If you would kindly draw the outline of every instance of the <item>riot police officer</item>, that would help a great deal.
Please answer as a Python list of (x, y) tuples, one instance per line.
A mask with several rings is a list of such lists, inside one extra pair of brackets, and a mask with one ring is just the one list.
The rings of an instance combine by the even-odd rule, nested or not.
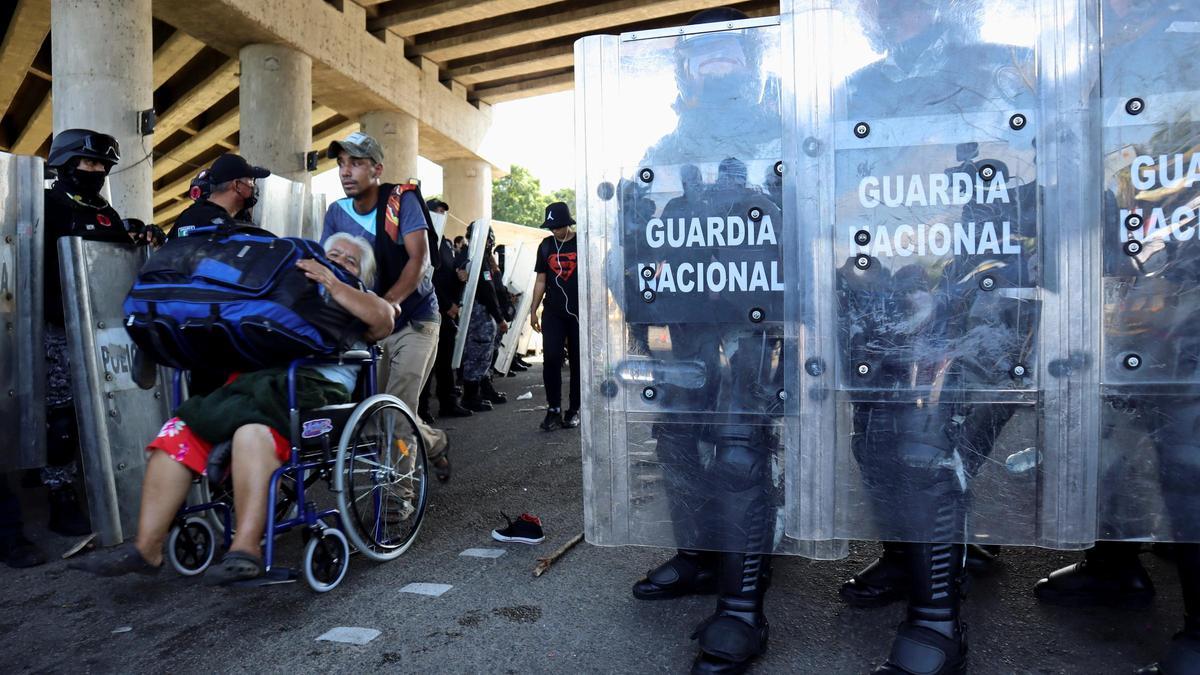
[[(674, 268), (682, 276), (705, 264), (718, 269), (707, 278), (725, 283), (724, 272), (747, 262), (768, 267), (780, 257), (775, 242), (732, 245), (718, 250), (646, 243), (658, 225), (718, 221), (766, 228), (782, 220), (776, 193), (772, 194), (781, 147), (779, 109), (762, 75), (763, 47), (751, 29), (690, 32), (678, 41), (675, 51), (678, 126), (647, 151), (639, 180), (622, 183), (620, 216), (626, 256), (653, 264), (636, 270), (625, 260), (624, 297), (630, 354), (642, 357), (651, 354), (650, 330), (662, 325), (669, 336), (670, 352), (658, 372), (689, 372), (684, 378), (658, 376), (640, 395), (672, 413), (659, 416), (652, 429), (678, 552), (633, 586), (634, 597), (650, 600), (717, 592), (716, 610), (693, 634), (700, 647), (692, 672), (740, 672), (767, 648), (768, 627), (762, 606), (770, 575), (770, 554), (776, 543), (775, 519), (780, 497), (772, 478), (772, 462), (781, 445), (775, 410), (781, 364), (781, 297), (765, 286), (755, 292), (672, 293), (667, 281)], [(701, 11), (688, 26), (747, 19), (742, 12), (726, 8)], [(661, 205), (653, 201), (676, 193), (655, 188), (654, 168), (664, 173), (678, 171), (683, 190)]]
[(1150, 603), (1156, 591), (1138, 557), (1142, 540), (1170, 541), (1180, 581), (1185, 613), (1183, 629), (1174, 636), (1162, 660), (1139, 673), (1200, 673), (1200, 543), (1200, 504), (1197, 430), (1200, 426), (1200, 392), (1196, 337), (1200, 324), (1200, 307), (1193, 295), (1200, 279), (1200, 256), (1196, 240), (1197, 177), (1195, 107), (1200, 85), (1200, 72), (1195, 68), (1196, 26), (1200, 19), (1200, 8), (1194, 3), (1172, 0), (1104, 0), (1101, 19), (1100, 80), (1093, 103), (1101, 108), (1101, 146), (1104, 163), (1101, 216), (1105, 318), (1101, 370), (1103, 389), (1099, 520), (1101, 541), (1080, 562), (1051, 573), (1036, 584), (1035, 593), (1042, 602), (1080, 606), (1138, 607)]
[(57, 239), (68, 236), (132, 245), (155, 236), (140, 223), (127, 225), (102, 194), (107, 176), (120, 159), (119, 143), (112, 136), (87, 129), (70, 129), (58, 133), (52, 141), (46, 165), (55, 173), (54, 183), (45, 192), (44, 219), (44, 294), (45, 344), (47, 363), (47, 465), (42, 473), (43, 483), (49, 488), (50, 529), (62, 535), (86, 535), (91, 529), (86, 515), (81, 511), (73, 484), (77, 471), (78, 444), (76, 419), (71, 386), (71, 368), (68, 353)]
[(268, 177), (271, 172), (265, 168), (253, 166), (238, 154), (226, 153), (217, 158), (210, 169), (203, 170), (195, 182), (202, 182), (204, 186), (196, 185), (195, 202), (180, 214), (169, 234), (170, 238), (186, 237), (194, 233), (212, 231), (213, 228), (226, 229), (237, 226), (249, 227), (249, 212), (258, 202), (255, 180)]
[[(861, 0), (854, 15), (880, 58), (852, 75), (846, 83), (844, 121), (854, 130), (836, 162), (839, 184), (859, 189), (858, 199), (838, 200), (836, 221), (863, 228), (837, 250), (843, 262), (837, 273), (839, 359), (853, 392), (850, 449), (858, 465), (876, 530), (885, 535), (884, 555), (843, 587), (842, 596), (857, 605), (881, 604), (906, 595), (907, 616), (879, 673), (950, 673), (965, 670), (967, 646), (960, 608), (973, 482), (1014, 413), (1019, 394), (1006, 392), (1022, 388), (1037, 325), (1036, 306), (1024, 300), (1039, 280), (1028, 253), (1036, 251), (1038, 187), (1023, 167), (1036, 167), (1029, 142), (1016, 148), (995, 140), (1003, 135), (986, 131), (985, 123), (1009, 130), (1011, 111), (1030, 106), (1034, 76), (1031, 50), (979, 41), (982, 3), (927, 0), (900, 3)], [(987, 188), (940, 203), (911, 190), (882, 206), (870, 191), (871, 181), (907, 180), (934, 186), (953, 177)], [(941, 224), (939, 220), (974, 229), (1004, 226), (991, 235), (997, 246), (948, 247), (938, 254), (913, 223)], [(978, 117), (965, 131), (946, 131), (957, 143), (927, 140), (940, 123), (951, 126), (972, 113)], [(970, 390), (1000, 391), (996, 399), (971, 398)], [(887, 139), (875, 144), (872, 128), (887, 128)], [(902, 222), (888, 239), (890, 222)]]

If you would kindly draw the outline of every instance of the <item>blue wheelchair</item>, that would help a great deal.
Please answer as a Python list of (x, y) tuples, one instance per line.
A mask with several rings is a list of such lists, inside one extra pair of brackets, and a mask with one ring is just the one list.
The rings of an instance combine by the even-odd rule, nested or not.
[[(428, 493), (426, 451), (413, 414), (396, 396), (376, 393), (376, 352), (357, 350), (330, 357), (312, 357), (291, 362), (288, 373), (290, 460), (272, 474), (269, 490), (262, 577), (235, 585), (259, 585), (294, 582), (300, 575), (314, 592), (329, 592), (345, 578), (352, 550), (380, 563), (403, 555), (416, 539), (426, 510)], [(231, 542), (233, 525), (231, 482), (228, 475), (229, 443), (214, 446), (206, 476), (198, 477), (188, 504), (179, 510), (167, 540), (166, 555), (173, 568), (184, 577), (202, 574), (215, 559), (219, 537), (227, 550)], [(354, 402), (304, 411), (296, 406), (296, 371), (303, 366), (356, 364), (360, 369)], [(276, 566), (275, 539), (294, 528), (300, 531), (305, 544), (298, 570)], [(323, 480), (336, 500), (336, 508), (318, 507), (311, 488)], [(183, 371), (174, 372), (174, 402), (177, 407), (184, 398)]]

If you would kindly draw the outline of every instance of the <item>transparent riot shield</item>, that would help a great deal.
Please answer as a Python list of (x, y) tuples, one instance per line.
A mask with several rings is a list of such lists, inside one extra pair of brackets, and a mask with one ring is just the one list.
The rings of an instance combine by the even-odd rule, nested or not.
[(252, 211), (252, 220), (254, 224), (281, 237), (305, 237), (305, 222), (311, 222), (313, 216), (308, 196), (308, 188), (302, 183), (291, 181), (280, 176), (272, 175), (257, 181), (259, 200)]
[(1104, 335), (1101, 360), (1103, 433), (1099, 479), (1100, 539), (1200, 542), (1200, 436), (1200, 243), (1196, 237), (1200, 204), (1200, 75), (1193, 54), (1200, 41), (1200, 4), (1153, 0), (1139, 3), (1102, 3), (1100, 107), (1103, 179), (1097, 188), (1102, 217)]
[(802, 433), (788, 533), (807, 538), (1082, 546), (1094, 539), (1095, 443), (1084, 442), (1098, 415), (1089, 389), (1095, 382), (1085, 334), (1097, 303), (1077, 281), (1095, 262), (1086, 241), (1092, 221), (1079, 198), (1088, 148), (1086, 103), (1090, 87), (1083, 3), (1072, 0), (932, 0), (917, 2), (784, 0), (786, 100), (796, 102), (787, 114), (787, 245), (789, 268), (801, 270), (800, 295), (785, 324), (798, 332)]
[(503, 273), (503, 282), (508, 291), (518, 297), (516, 310), (508, 332), (503, 335), (494, 365), (497, 371), (507, 374), (520, 345), (524, 331), (528, 326), (529, 316), (532, 309), (532, 293), (536, 277), (534, 270), (537, 250), (520, 242), (514, 252), (509, 253)]
[(0, 472), (44, 466), (46, 459), (45, 436), (45, 406), (46, 367), (43, 340), (43, 166), (40, 158), (0, 153), (0, 418), (8, 421), (0, 427)]
[(463, 355), (465, 349), (479, 281), (484, 270), (483, 266), (490, 227), (490, 219), (478, 219), (471, 226), (471, 234), (468, 245), (469, 272), (460, 307), (457, 332), (452, 361), (452, 366), (457, 369), (461, 366)]
[(300, 236), (303, 238), (319, 242), (327, 209), (327, 196), (322, 193), (310, 193), (308, 196), (309, 206), (303, 229)]
[(145, 463), (145, 446), (153, 439), (170, 412), (169, 393), (162, 376), (152, 390), (141, 390), (133, 380), (134, 345), (124, 329), (122, 303), (145, 257), (145, 250), (134, 250), (117, 244), (64, 237), (59, 240), (63, 295), (84, 478), (92, 524), (101, 545), (112, 546), (135, 534)]
[(579, 216), (582, 373), (586, 535), (591, 544), (661, 546), (713, 550), (788, 553), (800, 552), (779, 523), (788, 489), (783, 480), (797, 431), (794, 345), (785, 344), (784, 312), (791, 289), (781, 253), (782, 219), (779, 25), (774, 18), (580, 39), (575, 46)]

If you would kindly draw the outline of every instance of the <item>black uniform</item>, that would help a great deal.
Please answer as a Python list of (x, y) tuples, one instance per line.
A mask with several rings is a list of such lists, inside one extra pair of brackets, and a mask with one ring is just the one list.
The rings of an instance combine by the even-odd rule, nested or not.
[(77, 236), (87, 239), (134, 245), (119, 214), (100, 195), (88, 196), (82, 194), (65, 176), (44, 192), (44, 287), (43, 306), (46, 329), (44, 338), (47, 362), (47, 467), (43, 472), (43, 482), (53, 489), (63, 487), (70, 483), (75, 473), (75, 460), (79, 451), (69, 355), (65, 330), (65, 316), (58, 247), (60, 237)]

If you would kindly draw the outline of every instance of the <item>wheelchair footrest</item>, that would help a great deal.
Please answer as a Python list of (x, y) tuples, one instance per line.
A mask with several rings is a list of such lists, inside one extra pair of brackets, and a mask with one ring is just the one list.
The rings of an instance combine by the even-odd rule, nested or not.
[(228, 587), (235, 588), (250, 588), (273, 585), (292, 583), (296, 582), (298, 578), (297, 571), (290, 568), (278, 567), (274, 567), (259, 577), (231, 583)]

